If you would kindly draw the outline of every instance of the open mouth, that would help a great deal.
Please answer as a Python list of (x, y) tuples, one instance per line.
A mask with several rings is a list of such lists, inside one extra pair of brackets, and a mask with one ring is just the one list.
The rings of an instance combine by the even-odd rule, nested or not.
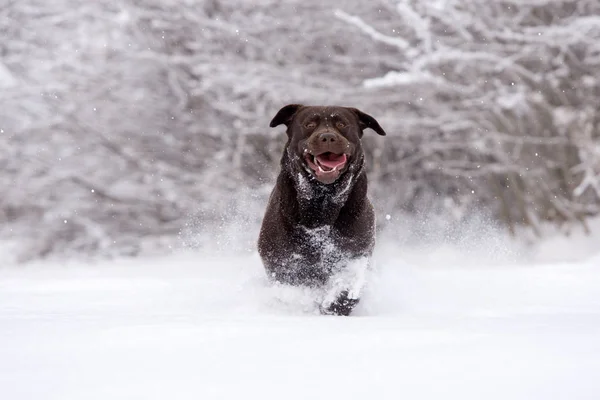
[(323, 177), (329, 178), (330, 177), (337, 177), (345, 166), (347, 162), (347, 154), (338, 154), (330, 152), (325, 152), (318, 155), (306, 154), (305, 158), (308, 165), (314, 172), (318, 178)]

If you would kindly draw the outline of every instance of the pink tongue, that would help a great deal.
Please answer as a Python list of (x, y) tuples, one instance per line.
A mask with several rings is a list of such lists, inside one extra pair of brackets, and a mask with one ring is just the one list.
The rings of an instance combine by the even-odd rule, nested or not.
[(345, 163), (347, 158), (346, 154), (342, 154), (338, 155), (332, 153), (322, 154), (323, 155), (316, 156), (316, 158), (321, 165), (333, 169)]

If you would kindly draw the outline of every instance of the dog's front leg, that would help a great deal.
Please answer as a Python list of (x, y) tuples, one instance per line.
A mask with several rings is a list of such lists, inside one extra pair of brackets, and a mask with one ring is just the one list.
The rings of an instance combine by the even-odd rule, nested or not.
[(332, 275), (326, 286), (325, 295), (320, 307), (322, 314), (339, 315), (348, 316), (359, 302), (366, 280), (366, 275), (370, 265), (370, 257), (361, 257), (349, 261), (346, 265), (343, 266)]

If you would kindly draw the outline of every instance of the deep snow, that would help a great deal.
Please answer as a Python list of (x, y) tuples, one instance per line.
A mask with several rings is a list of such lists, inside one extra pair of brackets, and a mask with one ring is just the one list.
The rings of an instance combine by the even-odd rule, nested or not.
[(312, 291), (267, 284), (258, 256), (251, 252), (244, 256), (194, 254), (91, 264), (43, 264), (0, 268), (0, 399), (304, 399), (335, 398), (354, 399), (599, 399), (600, 395), (600, 261), (597, 250), (598, 237), (578, 235), (549, 237), (528, 254), (518, 254), (499, 238), (476, 231), (461, 243), (399, 250), (393, 242), (379, 244), (375, 271), (370, 277), (366, 295), (352, 318), (319, 316)]
[(257, 256), (211, 257), (190, 254), (177, 257), (111, 262), (89, 265), (5, 267), (0, 270), (0, 398), (5, 399), (302, 399), (325, 398), (366, 399), (599, 399), (600, 393), (600, 271), (597, 260), (545, 265), (470, 266), (411, 264), (389, 254), (381, 256), (366, 295), (353, 318), (318, 316), (309, 291), (268, 285)]

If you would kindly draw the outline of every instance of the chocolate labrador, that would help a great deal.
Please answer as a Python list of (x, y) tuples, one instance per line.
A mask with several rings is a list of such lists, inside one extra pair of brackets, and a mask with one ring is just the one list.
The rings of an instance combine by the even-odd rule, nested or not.
[(259, 236), (258, 249), (268, 275), (274, 281), (289, 284), (324, 288), (324, 298), (319, 300), (321, 312), (326, 314), (349, 315), (358, 302), (375, 242), (374, 210), (367, 196), (367, 177), (365, 171), (365, 158), (360, 139), (368, 127), (383, 136), (385, 132), (373, 117), (355, 108), (332, 106), (305, 106), (298, 104), (291, 104), (281, 108), (270, 123), (270, 128), (286, 124), (288, 139), (281, 160), (281, 170), (270, 198)]

